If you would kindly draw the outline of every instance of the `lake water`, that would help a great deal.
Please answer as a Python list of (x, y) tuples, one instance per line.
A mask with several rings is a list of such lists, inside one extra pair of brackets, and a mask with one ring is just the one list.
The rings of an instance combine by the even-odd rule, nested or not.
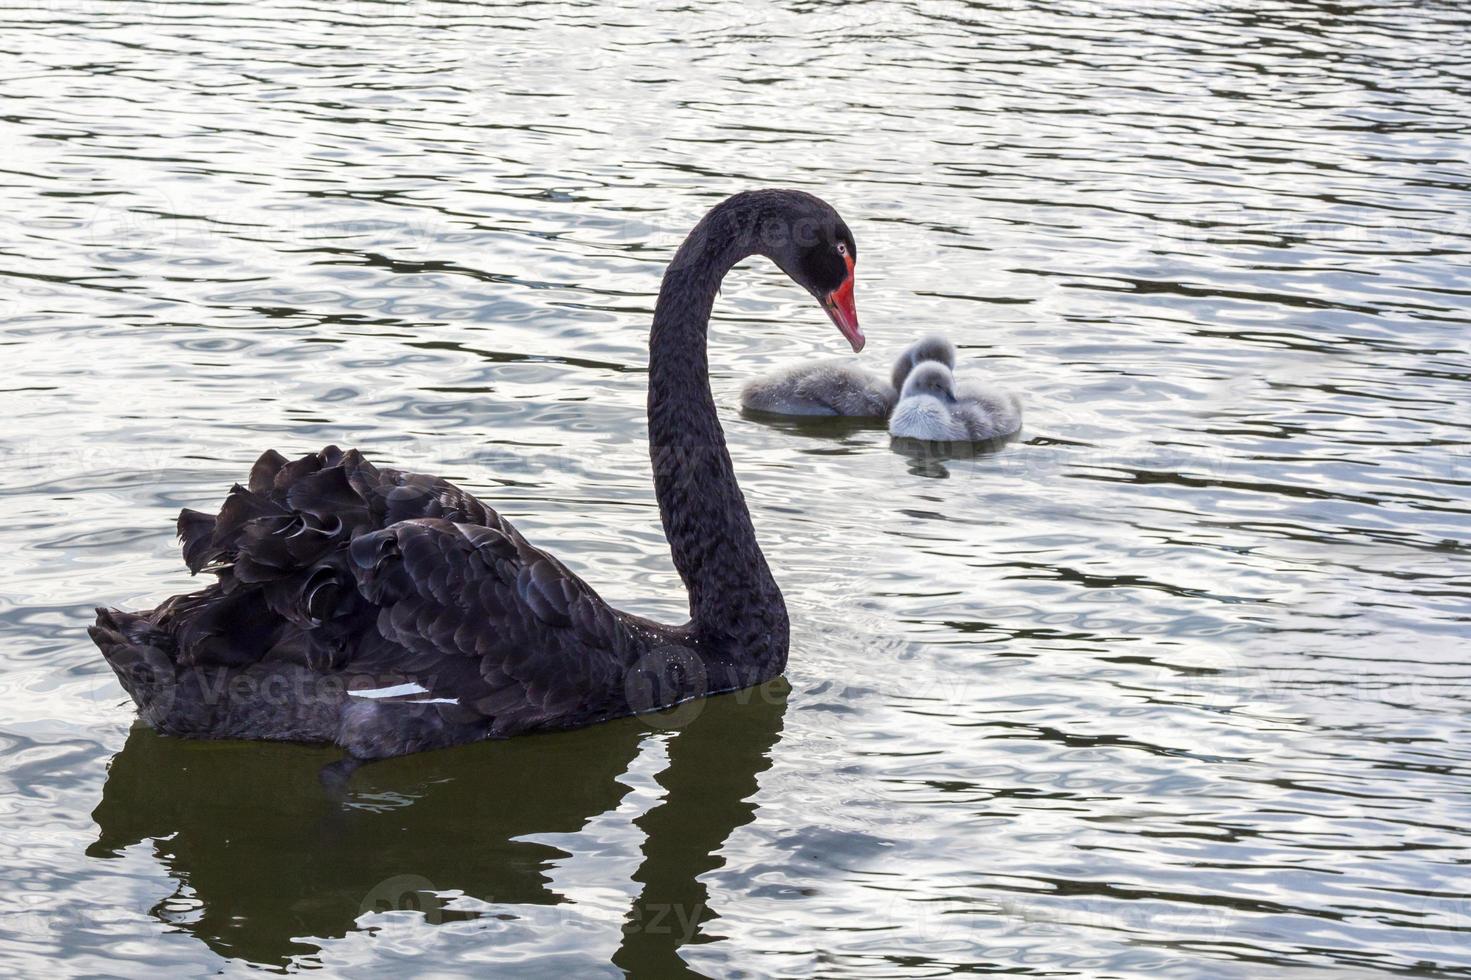
[[(931, 977), (953, 973), (1106, 977), (1471, 975), (1471, 45), (1471, 12), (1458, 0), (1157, 0), (733, 4), (247, 3), (21, 0), (5, 6), (0, 171), (3, 469), (0, 473), (0, 962), (10, 971), (155, 977), (319, 968), (359, 974)], [(961, 372), (1021, 391), (1028, 418), (1020, 440), (976, 458), (902, 454), (876, 426), (768, 424), (739, 415), (738, 388), (757, 372), (846, 349), (819, 309), (770, 265), (748, 262), (729, 277), (710, 332), (713, 385), (757, 530), (792, 611), (793, 650), (785, 682), (680, 716), (426, 754), (362, 769), (344, 805), (326, 800), (315, 773), (337, 753), (304, 746), (167, 741), (134, 724), (130, 703), (83, 632), (95, 604), (145, 607), (188, 587), (171, 528), (181, 505), (211, 509), (265, 447), (300, 453), (334, 442), (471, 487), (623, 607), (675, 620), (686, 611), (652, 501), (643, 412), (647, 326), (663, 265), (697, 216), (728, 192), (768, 184), (806, 187), (839, 207), (860, 242), (858, 303), (875, 369), (923, 330), (944, 330), (961, 345)]]

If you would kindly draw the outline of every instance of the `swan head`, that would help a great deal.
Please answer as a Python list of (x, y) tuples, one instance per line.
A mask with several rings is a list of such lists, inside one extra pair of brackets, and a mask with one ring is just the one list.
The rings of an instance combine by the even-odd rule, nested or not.
[(911, 344), (896, 360), (891, 373), (891, 385), (897, 391), (902, 391), (910, 372), (919, 364), (931, 361), (940, 363), (953, 371), (956, 358), (955, 347), (947, 338), (939, 334), (928, 334)]
[(956, 360), (956, 351), (954, 345), (945, 336), (938, 334), (928, 334), (915, 342), (909, 349), (910, 362), (915, 365), (928, 361), (940, 362), (953, 372)]
[(921, 396), (933, 397), (943, 402), (952, 403), (956, 401), (954, 378), (951, 371), (944, 363), (936, 361), (926, 361), (915, 367), (904, 383), (901, 394), (901, 400)]
[(854, 301), (855, 269), (857, 250), (852, 233), (834, 208), (815, 196), (800, 191), (781, 190), (751, 193), (769, 196), (760, 209), (757, 249), (818, 300), (842, 335), (848, 340), (854, 352), (861, 351), (866, 341), (859, 324)]

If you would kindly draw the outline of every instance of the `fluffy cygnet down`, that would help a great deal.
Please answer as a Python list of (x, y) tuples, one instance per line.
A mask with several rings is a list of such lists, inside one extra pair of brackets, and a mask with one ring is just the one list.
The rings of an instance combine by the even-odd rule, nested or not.
[(983, 442), (1009, 437), (1020, 430), (1022, 417), (1021, 401), (1015, 394), (985, 385), (972, 383), (957, 386), (949, 368), (938, 362), (924, 362), (914, 368), (904, 383), (900, 397), (890, 416), (889, 431), (895, 437), (937, 442)]
[(933, 360), (953, 369), (956, 350), (947, 338), (929, 334), (911, 345), (895, 360), (889, 381), (853, 364), (848, 358), (837, 358), (793, 366), (753, 380), (742, 391), (741, 402), (746, 410), (779, 415), (884, 418), (892, 411), (907, 377), (916, 365)]

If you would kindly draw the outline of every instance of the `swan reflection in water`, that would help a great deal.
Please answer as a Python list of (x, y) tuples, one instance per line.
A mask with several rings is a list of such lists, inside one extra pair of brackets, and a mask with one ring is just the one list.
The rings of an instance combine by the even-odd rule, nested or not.
[[(162, 737), (138, 723), (110, 765), (102, 800), (92, 815), (99, 832), (88, 856), (104, 860), (144, 841), (179, 887), (150, 910), (161, 923), (192, 934), (221, 956), (277, 968), (320, 949), (311, 939), (331, 940), (371, 926), (374, 910), (415, 908), (431, 923), (515, 914), (511, 906), (564, 904), (552, 878), (568, 852), (528, 837), (579, 832), (593, 819), (616, 809), (632, 789), (623, 777), (648, 741), (660, 737), (661, 718), (644, 716), (577, 731), (478, 744), (375, 763), (353, 775), (344, 801), (331, 799), (318, 781), (318, 770), (338, 753), (316, 747), (248, 742), (208, 742)], [(667, 734), (668, 765), (656, 777), (664, 797), (633, 820), (643, 836), (641, 859), (629, 877), (639, 886), (612, 962), (624, 970), (663, 976), (686, 973), (679, 947), (714, 940), (707, 889), (700, 876), (723, 865), (719, 852), (733, 831), (754, 819), (759, 774), (771, 766), (771, 750), (779, 738), (789, 687), (779, 678), (760, 687), (684, 706), (664, 717), (663, 724), (683, 723)], [(447, 907), (457, 893), (500, 907), (489, 913)]]

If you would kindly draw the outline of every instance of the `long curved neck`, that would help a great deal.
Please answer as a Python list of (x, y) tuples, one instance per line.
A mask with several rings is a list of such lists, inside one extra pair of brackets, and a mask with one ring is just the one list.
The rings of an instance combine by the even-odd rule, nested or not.
[(784, 602), (758, 545), (747, 507), (736, 479), (709, 384), (706, 337), (710, 313), (723, 276), (737, 262), (756, 251), (740, 215), (728, 201), (708, 214), (688, 237), (663, 277), (650, 336), (648, 411), (650, 447), (657, 500), (674, 562), (689, 593), (694, 638), (706, 660), (729, 669), (735, 682), (749, 684), (774, 676), (784, 668), (788, 643), (787, 619)]

